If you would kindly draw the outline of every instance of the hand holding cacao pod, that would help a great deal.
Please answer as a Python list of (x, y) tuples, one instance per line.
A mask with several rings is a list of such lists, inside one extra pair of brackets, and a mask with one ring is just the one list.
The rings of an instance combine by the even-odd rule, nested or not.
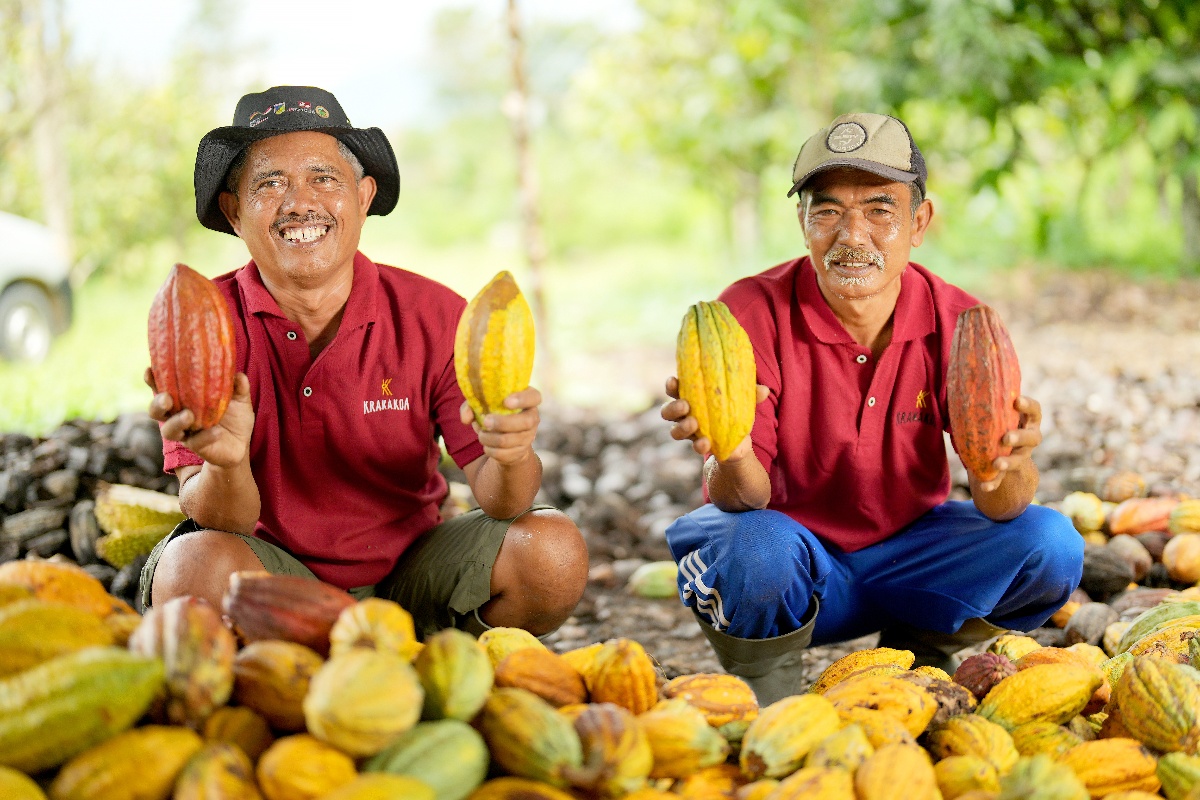
[(468, 304), (459, 321), (455, 336), (454, 357), (456, 377), (461, 390), (477, 421), (482, 423), (486, 414), (513, 414), (521, 409), (505, 407), (504, 401), (510, 395), (528, 388), (534, 359), (535, 335), (532, 312), (510, 272), (502, 270)]
[(189, 431), (208, 430), (220, 421), (233, 395), (236, 357), (232, 318), (225, 299), (214, 283), (183, 264), (175, 264), (152, 302), (148, 319), (148, 339), (153, 383), (156, 393), (165, 393), (171, 400), (170, 416), (188, 410), (194, 415)]
[(994, 461), (1013, 452), (1013, 446), (1004, 443), (1004, 437), (1021, 426), (1021, 413), (1016, 406), (1020, 394), (1020, 367), (1009, 334), (998, 314), (988, 306), (982, 304), (967, 309), (959, 315), (951, 347), (947, 381), (948, 408), (954, 445), (965, 467), (980, 481), (992, 481), (1000, 475)]

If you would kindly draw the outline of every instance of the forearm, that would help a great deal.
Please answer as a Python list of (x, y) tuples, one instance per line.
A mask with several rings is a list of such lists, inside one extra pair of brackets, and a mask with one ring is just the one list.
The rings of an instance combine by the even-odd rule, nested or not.
[(181, 484), (179, 496), (181, 509), (202, 528), (246, 534), (253, 533), (261, 513), (261, 497), (247, 459), (232, 467), (222, 467), (206, 462), (189, 476), (180, 473)]
[(484, 456), (474, 481), (473, 492), (480, 507), (487, 515), (495, 519), (506, 519), (514, 517), (530, 508), (541, 485), (542, 465), (539, 457), (531, 449), (526, 457), (515, 463), (506, 463)]
[(1005, 521), (1013, 519), (1022, 514), (1034, 498), (1039, 482), (1039, 472), (1031, 459), (1022, 463), (1020, 467), (1005, 474), (1004, 479), (996, 489), (990, 492), (983, 491), (976, 477), (969, 474), (969, 479), (973, 502), (981, 513), (994, 521)]
[(735, 461), (719, 462), (710, 456), (705, 465), (705, 476), (710, 500), (722, 511), (735, 512), (765, 508), (770, 501), (771, 491), (770, 479), (758, 458), (751, 454)]

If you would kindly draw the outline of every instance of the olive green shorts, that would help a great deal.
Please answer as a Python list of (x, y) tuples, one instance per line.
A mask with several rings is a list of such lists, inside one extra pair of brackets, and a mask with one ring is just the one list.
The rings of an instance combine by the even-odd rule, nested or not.
[[(358, 599), (375, 596), (394, 600), (411, 613), (419, 636), (424, 636), (445, 628), (462, 627), (478, 608), (491, 598), (491, 572), (506, 532), (516, 517), (497, 521), (477, 509), (445, 521), (414, 541), (401, 556), (391, 574), (378, 584), (353, 588), (348, 591)], [(314, 573), (287, 551), (256, 537), (234, 534), (242, 538), (253, 551), (267, 571), (276, 574), (294, 575), (316, 579)], [(169, 541), (201, 529), (190, 519), (181, 523), (156, 546), (149, 556), (140, 576), (140, 597), (143, 608), (150, 608), (152, 579), (161, 554)], [(529, 510), (553, 509), (553, 506), (538, 504)]]

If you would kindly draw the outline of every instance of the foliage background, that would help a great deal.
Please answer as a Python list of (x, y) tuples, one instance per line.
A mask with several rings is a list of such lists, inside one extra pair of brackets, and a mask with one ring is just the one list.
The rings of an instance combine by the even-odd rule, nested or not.
[[(685, 305), (714, 296), (728, 282), (803, 252), (793, 204), (786, 199), (792, 161), (803, 139), (844, 110), (868, 109), (898, 114), (909, 124), (929, 163), (935, 227), (914, 258), (985, 296), (1021, 269), (1111, 269), (1136, 280), (1193, 277), (1200, 266), (1200, 5), (1182, 0), (778, 0), (636, 0), (633, 25), (616, 26), (535, 14), (526, 16), (543, 221), (550, 255), (546, 283), (552, 341), (562, 373), (553, 394), (560, 403), (630, 409), (656, 401)], [(145, 311), (169, 265), (181, 260), (212, 276), (244, 263), (238, 240), (206, 231), (194, 219), (191, 174), (196, 143), (206, 130), (226, 123), (233, 97), (290, 79), (253, 73), (238, 23), (241, 5), (227, 0), (197, 0), (167, 70), (128, 75), (81, 56), (61, 0), (0, 0), (0, 209), (52, 223), (68, 238), (76, 259), (77, 322), (41, 366), (0, 364), (0, 429), (42, 433), (72, 415), (104, 418), (145, 405)], [(504, 107), (509, 84), (507, 41), (496, 3), (444, 4), (429, 29), (420, 73), (433, 89), (429, 114), (389, 129), (405, 185), (396, 211), (367, 225), (362, 250), (377, 260), (432, 275), (469, 297), (500, 268), (526, 278), (518, 238), (515, 163)], [(370, 125), (369, 110), (350, 109), (353, 119)]]

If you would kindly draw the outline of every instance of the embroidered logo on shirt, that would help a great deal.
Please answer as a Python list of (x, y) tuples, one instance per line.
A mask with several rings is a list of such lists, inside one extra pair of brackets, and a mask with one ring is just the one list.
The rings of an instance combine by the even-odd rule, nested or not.
[(895, 414), (894, 418), (895, 424), (902, 424), (919, 423), (923, 425), (935, 426), (937, 423), (934, 413), (928, 409), (930, 394), (926, 389), (921, 389), (916, 393), (915, 404), (916, 410), (910, 412), (900, 411)]
[(925, 409), (929, 395), (925, 389), (922, 389), (917, 392), (915, 404), (917, 409)]
[(381, 393), (384, 397), (379, 400), (364, 400), (364, 415), (386, 410), (410, 411), (410, 401), (408, 397), (394, 397), (390, 385), (392, 378), (383, 378), (381, 384)]
[(384, 396), (391, 396), (392, 394), (389, 387), (390, 387), (391, 378), (384, 378), (382, 383), (381, 391)]

